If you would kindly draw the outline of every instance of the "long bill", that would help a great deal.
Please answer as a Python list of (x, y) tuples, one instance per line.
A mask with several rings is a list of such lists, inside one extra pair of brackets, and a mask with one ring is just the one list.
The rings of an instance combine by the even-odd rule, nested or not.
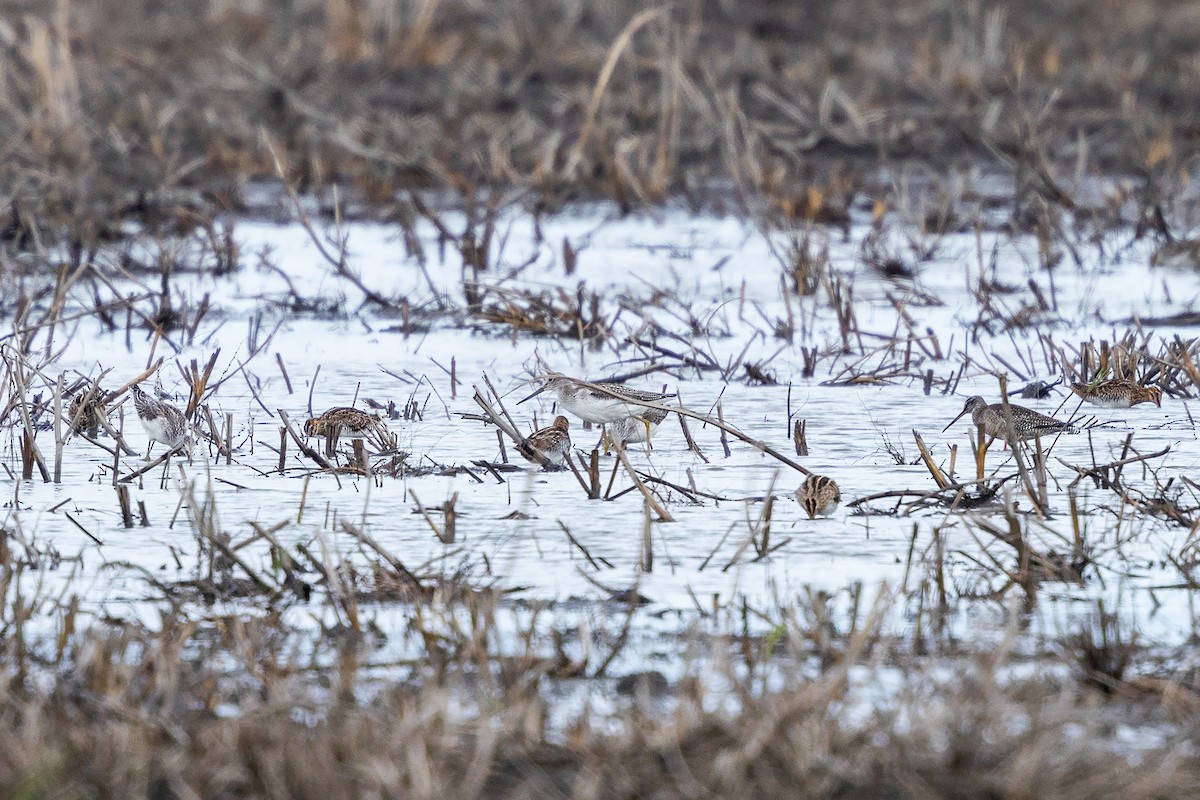
[(952, 425), (968, 413), (968, 409), (965, 408), (943, 429), (943, 433), (947, 431)]
[(515, 405), (520, 405), (544, 392), (549, 387), (544, 384), (532, 393), (524, 398), (518, 401)]

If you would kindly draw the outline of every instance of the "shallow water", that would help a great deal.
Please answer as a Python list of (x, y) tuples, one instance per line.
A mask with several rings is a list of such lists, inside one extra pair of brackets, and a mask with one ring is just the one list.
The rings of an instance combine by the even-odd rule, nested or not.
[[(847, 353), (822, 355), (813, 378), (802, 378), (802, 346), (836, 351), (844, 343), (826, 285), (811, 297), (782, 299), (780, 258), (787, 244), (744, 221), (672, 212), (621, 218), (590, 208), (578, 214), (540, 220), (540, 239), (528, 218), (506, 219), (482, 283), (518, 289), (596, 290), (615, 336), (602, 347), (513, 333), (501, 325), (435, 323), (428, 333), (388, 332), (402, 321), (362, 303), (362, 292), (331, 272), (299, 226), (234, 220), (244, 267), (227, 278), (176, 275), (176, 291), (209, 296), (216, 309), (189, 347), (152, 346), (168, 359), (160, 375), (167, 393), (185, 388), (174, 362), (203, 361), (219, 346), (218, 374), (231, 374), (248, 354), (250, 318), (262, 313), (260, 341), (281, 321), (269, 344), (219, 389), (212, 411), (234, 414), (236, 448), (231, 466), (197, 448), (195, 462), (145, 475), (132, 494), (149, 508), (150, 527), (122, 528), (108, 456), (80, 440), (67, 446), (62, 485), (12, 481), (4, 525), (38, 548), (81, 558), (42, 573), (47, 594), (75, 593), (96, 616), (155, 616), (143, 577), (114, 563), (134, 563), (165, 582), (191, 577), (198, 550), (187, 509), (176, 512), (184, 485), (215, 498), (220, 529), (241, 540), (255, 523), (289, 523), (276, 535), (284, 545), (327, 546), (354, 559), (360, 545), (334, 522), (351, 519), (410, 567), (450, 573), (461, 567), (526, 599), (602, 598), (594, 582), (617, 589), (637, 585), (658, 611), (788, 604), (809, 586), (837, 593), (860, 582), (870, 598), (880, 586), (911, 589), (931, 579), (935, 530), (945, 551), (950, 594), (983, 595), (1004, 585), (978, 566), (993, 557), (1011, 566), (1013, 553), (960, 515), (934, 509), (909, 516), (855, 513), (844, 504), (866, 495), (897, 489), (933, 490), (912, 438), (916, 429), (945, 467), (951, 445), (958, 445), (957, 476), (972, 472), (968, 420), (941, 432), (971, 393), (997, 398), (995, 369), (1008, 371), (1010, 388), (1034, 377), (1053, 381), (1036, 330), (1067, 343), (1115, 336), (1130, 316), (1161, 316), (1192, 308), (1200, 286), (1196, 274), (1151, 269), (1148, 253), (1122, 236), (1075, 244), (1082, 264), (1067, 259), (1051, 274), (1038, 267), (1037, 241), (997, 234), (949, 234), (912, 282), (889, 280), (861, 262), (860, 249), (868, 224), (825, 240), (835, 277), (852, 286), (858, 328)], [(482, 483), (465, 474), (403, 478), (308, 475), (312, 465), (289, 448), (288, 472), (278, 475), (279, 408), (302, 421), (311, 393), (313, 409), (371, 400), (419, 403), (422, 419), (389, 423), (412, 464), (464, 465), (500, 457), (494, 430), (459, 415), (477, 413), (471, 389), (488, 375), (525, 431), (555, 414), (549, 396), (517, 406), (538, 366), (595, 379), (644, 367), (645, 349), (613, 346), (632, 336), (650, 341), (649, 321), (678, 336), (656, 338), (667, 350), (706, 354), (724, 366), (762, 361), (780, 385), (748, 385), (739, 366), (725, 382), (719, 372), (677, 367), (630, 383), (655, 390), (666, 383), (692, 411), (713, 415), (719, 398), (727, 422), (791, 455), (789, 412), (807, 422), (808, 468), (838, 480), (844, 505), (831, 518), (808, 521), (792, 495), (802, 476), (736, 439), (726, 459), (716, 430), (690, 422), (706, 461), (689, 450), (673, 418), (655, 432), (653, 453), (631, 445), (632, 462), (664, 480), (726, 499), (691, 501), (674, 491), (663, 492), (675, 523), (653, 522), (653, 570), (641, 569), (645, 512), (636, 490), (611, 501), (588, 501), (571, 473), (506, 472), (504, 484), (473, 466)], [(1084, 535), (1096, 561), (1086, 585), (1045, 583), (1031, 627), (1049, 636), (1074, 627), (1100, 597), (1154, 641), (1178, 644), (1195, 629), (1190, 595), (1168, 559), (1185, 549), (1187, 529), (1119, 507), (1114, 496), (1085, 481), (1077, 487)], [(1193, 474), (1200, 452), (1186, 401), (1167, 398), (1162, 408), (1090, 409), (1101, 426), (1055, 442), (1050, 463), (1052, 520), (1027, 524), (1031, 542), (1067, 552), (1073, 536), (1066, 488), (1075, 474), (1065, 466), (1115, 461), (1129, 432), (1139, 453), (1172, 448), (1152, 464), (1165, 478)], [(422, 270), (390, 227), (346, 225), (351, 266), (375, 292), (405, 296), (415, 308), (441, 294), (462, 307), (461, 258), (429, 225), (419, 226), (428, 263)], [(109, 389), (142, 371), (153, 354), (150, 338), (103, 332), (92, 319), (79, 322), (48, 374), (111, 370)], [(995, 298), (1011, 312), (1031, 300), (1030, 279), (1058, 304), (1035, 328), (1010, 332), (971, 328), (981, 313), (972, 293), (981, 265), (1017, 292)], [(268, 300), (284, 297), (287, 283), (250, 254), (266, 254), (306, 296), (343, 297), (345, 314), (335, 319), (288, 315)], [(954, 626), (965, 636), (999, 629), (1016, 588), (1002, 598), (966, 603)], [(411, 492), (428, 508), (457, 495), (457, 541), (444, 546), (417, 512)], [(905, 327), (890, 297), (903, 300), (914, 331), (933, 333), (943, 359), (883, 346)], [(761, 560), (743, 546), (772, 489), (771, 543), (783, 545)], [(1077, 407), (1060, 393), (1049, 400), (1018, 402), (1064, 417)], [(268, 549), (256, 543), (241, 552), (253, 566), (270, 575)], [(123, 428), (135, 450), (147, 442), (127, 403)], [(580, 251), (575, 275), (565, 276), (560, 253), (565, 237)], [(798, 330), (791, 344), (770, 333), (790, 312)], [(832, 386), (891, 364), (885, 381)], [(999, 444), (989, 453), (989, 472), (1014, 470)], [(598, 434), (573, 424), (574, 444), (590, 449)], [(646, 631), (669, 628), (679, 617), (647, 615)], [(1154, 486), (1136, 463), (1124, 475), (1132, 486)], [(563, 533), (560, 522), (602, 566), (595, 570)], [(306, 626), (327, 612), (314, 602), (295, 619)], [(969, 356), (955, 397), (941, 392)], [(891, 624), (904, 629), (915, 609), (900, 605)], [(381, 605), (371, 611), (386, 632), (391, 612)], [(934, 371), (933, 393), (924, 395), (920, 375)], [(1159, 329), (1155, 338), (1187, 337), (1187, 330)], [(890, 441), (909, 463), (899, 466), (885, 448)], [(601, 460), (602, 483), (607, 485), (614, 459)], [(281, 357), (293, 384), (290, 394), (275, 356)], [(14, 434), (5, 455), (19, 468)], [(460, 385), (452, 389), (447, 371), (453, 359)], [(44, 431), (38, 442), (52, 455), (53, 437)], [(870, 507), (890, 511), (896, 501), (880, 500)], [(995, 508), (977, 513), (1004, 523)], [(66, 515), (104, 543), (97, 546)]]

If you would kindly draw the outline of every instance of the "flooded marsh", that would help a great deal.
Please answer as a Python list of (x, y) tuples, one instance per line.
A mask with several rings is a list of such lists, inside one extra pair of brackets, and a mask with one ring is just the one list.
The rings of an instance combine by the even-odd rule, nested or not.
[(302, 0), (267, 11), (254, 5), (8, 2), (0, 27), (0, 455), (0, 796), (224, 797), (1181, 797), (1200, 776), (1195, 729), (1200, 446), (1193, 412), (1200, 385), (1200, 248), (1194, 170), (1200, 18), (1188, 3), (965, 3), (768, 4)]

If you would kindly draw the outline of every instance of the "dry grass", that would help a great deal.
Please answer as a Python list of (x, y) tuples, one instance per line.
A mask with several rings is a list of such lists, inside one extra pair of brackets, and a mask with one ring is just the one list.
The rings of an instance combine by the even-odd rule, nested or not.
[[(27, 244), (60, 238), (86, 251), (115, 232), (114, 222), (126, 216), (160, 227), (188, 229), (218, 210), (245, 207), (247, 181), (275, 177), (270, 141), (303, 191), (335, 184), (354, 189), (367, 208), (391, 203), (404, 187), (440, 187), (464, 194), (500, 187), (534, 191), (550, 207), (583, 193), (631, 204), (659, 202), (670, 196), (768, 202), (779, 214), (844, 225), (850, 197), (880, 165), (914, 164), (935, 177), (968, 163), (1012, 175), (1017, 218), (1046, 222), (1045, 205), (1075, 208), (1063, 180), (1115, 173), (1143, 176), (1148, 206), (1171, 199), (1196, 151), (1199, 17), (1190, 2), (961, 3), (930, 0), (782, 7), (764, 2), (668, 4), (646, 12), (638, 2), (430, 0), (400, 4), (302, 0), (284, 10), (256, 11), (218, 0), (198, 4), (103, 1), (85, 4), (31, 0), (5, 3), (0, 25), (0, 141), (6, 142), (0, 169), (6, 235)], [(912, 213), (946, 224), (946, 205), (918, 198)]]
[[(614, 682), (592, 676), (609, 663), (602, 652), (590, 656), (566, 633), (527, 632), (524, 653), (513, 654), (494, 627), (506, 613), (491, 595), (477, 593), (409, 609), (416, 657), (387, 667), (372, 666), (372, 635), (338, 631), (301, 645), (278, 613), (256, 617), (194, 616), (165, 605), (157, 632), (128, 622), (73, 632), (74, 608), (53, 612), (63, 631), (56, 643), (27, 640), (21, 620), (6, 617), (4, 691), (0, 698), (0, 793), (9, 798), (62, 796), (295, 798), (428, 797), (456, 798), (809, 797), (986, 798), (1009, 796), (1116, 798), (1184, 796), (1200, 775), (1195, 753), (1194, 688), (1172, 681), (1130, 683), (1107, 669), (1101, 693), (1089, 687), (1112, 657), (1132, 661), (1126, 644), (1082, 636), (1065, 642), (1064, 650), (1081, 649), (1082, 683), (1071, 681), (1068, 669), (1043, 669), (1036, 679), (1021, 679), (1022, 661), (1003, 646), (984, 655), (955, 657), (950, 672), (907, 654), (912, 644), (884, 639), (872, 614), (853, 633), (840, 630), (814, 606), (806, 615), (775, 616), (782, 635), (735, 636), (727, 658), (718, 639), (679, 642), (715, 653), (687, 669), (679, 681), (617, 681), (634, 690), (603, 714), (581, 710), (551, 725), (552, 694), (610, 692)], [(1151, 725), (1156, 735), (1137, 742), (1121, 732)], [(598, 630), (594, 641), (621, 644), (616, 631)], [(822, 652), (820, 668), (798, 666)], [(891, 687), (883, 696), (872, 689), (881, 680)]]

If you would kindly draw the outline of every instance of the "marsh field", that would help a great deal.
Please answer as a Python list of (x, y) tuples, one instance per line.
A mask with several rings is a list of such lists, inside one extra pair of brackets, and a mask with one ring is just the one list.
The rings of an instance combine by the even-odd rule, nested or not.
[[(1193, 412), (1200, 389), (1200, 190), (1200, 7), (1188, 2), (588, 2), (584, 0), (346, 0), (269, 2), (0, 2), (0, 765), (0, 796), (16, 798), (1075, 798), (1185, 797), (1200, 782), (1200, 446)], [(611, 446), (541, 385), (552, 374), (667, 394), (653, 438)], [(1071, 431), (981, 450), (965, 401), (976, 395), (1070, 422)], [(134, 385), (184, 413), (191, 440), (176, 450), (151, 441), (135, 407)], [(568, 468), (544, 469), (518, 455), (521, 439), (562, 414), (570, 420)], [(1122, 378), (1162, 390), (1161, 402), (1111, 409), (1081, 402), (1069, 386)], [(309, 437), (308, 419), (345, 405), (378, 417), (366, 431)], [(811, 472), (837, 481), (841, 505), (811, 520), (794, 494)]]

